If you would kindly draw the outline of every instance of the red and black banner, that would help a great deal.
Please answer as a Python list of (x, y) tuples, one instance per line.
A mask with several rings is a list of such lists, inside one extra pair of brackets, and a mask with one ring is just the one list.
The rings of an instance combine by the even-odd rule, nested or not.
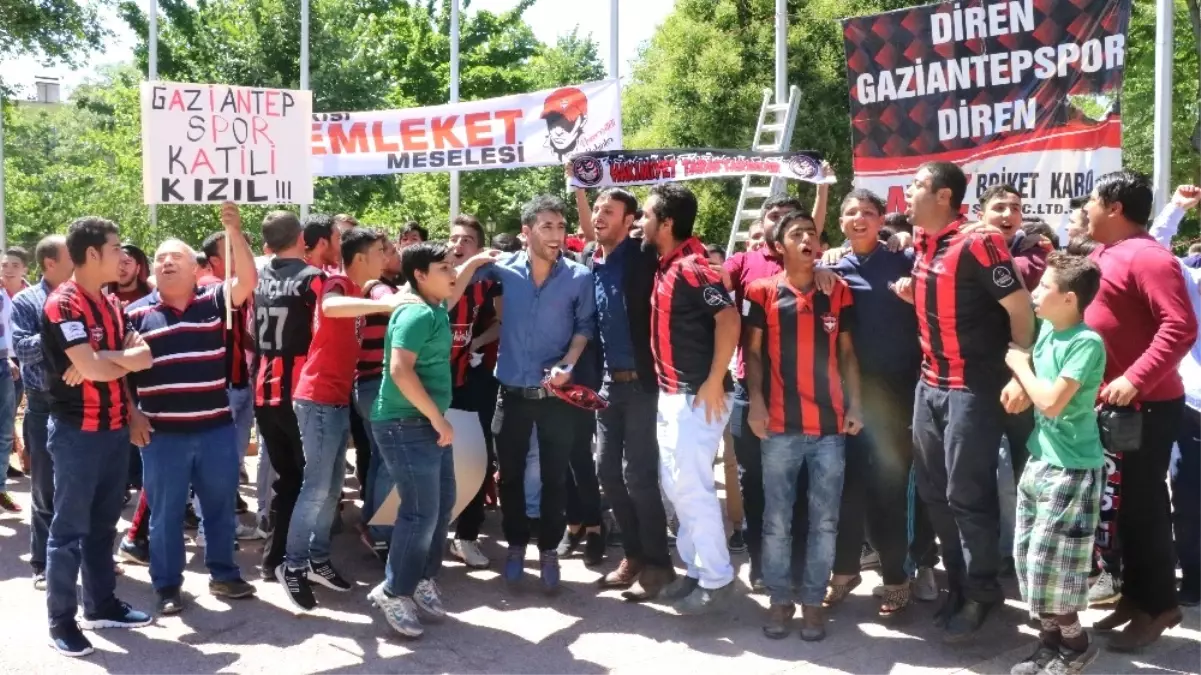
[(814, 183), (833, 182), (832, 178), (822, 177), (822, 157), (819, 153), (802, 151), (777, 153), (710, 149), (658, 150), (623, 150), (578, 154), (571, 160), (569, 186), (586, 188), (643, 185), (688, 180), (754, 175), (791, 179)]

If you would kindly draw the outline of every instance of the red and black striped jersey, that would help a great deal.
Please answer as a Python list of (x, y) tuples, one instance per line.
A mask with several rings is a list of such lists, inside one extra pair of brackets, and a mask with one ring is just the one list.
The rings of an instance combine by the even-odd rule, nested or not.
[(470, 344), (476, 335), (486, 329), (488, 325), (481, 320), (492, 306), (494, 298), (501, 294), (501, 286), (490, 279), (483, 279), (471, 284), (465, 291), (461, 299), (449, 312), (452, 336), (451, 359), (453, 381), (455, 387), (461, 386), (465, 383), (471, 360)]
[[(246, 350), (251, 341), (248, 335), (249, 327), (246, 315), (251, 312), (252, 300), (248, 300), (242, 306), (233, 308), (231, 315), (231, 326), (225, 331), (226, 345), (226, 368), (228, 387), (240, 388), (247, 386), (250, 380), (249, 368), (246, 357)], [(197, 285), (204, 291), (212, 290), (212, 287), (221, 287), (223, 282), (210, 275), (197, 281)]]
[(68, 386), (61, 378), (71, 363), (65, 351), (78, 345), (87, 344), (95, 351), (122, 350), (127, 328), (119, 299), (109, 294), (89, 295), (72, 279), (55, 288), (46, 301), (41, 335), (47, 370), (52, 411), (57, 418), (79, 426), (84, 431), (109, 431), (123, 428), (127, 424), (129, 402), (123, 384), (123, 378), (107, 382), (94, 382), (86, 380), (77, 387)]
[(255, 406), (291, 406), (293, 392), (298, 381), (312, 341), (313, 319), (315, 309), (323, 292), (325, 277), (323, 272), (300, 259), (276, 257), (264, 266), (260, 272), (254, 296), (255, 380)]
[(839, 346), (839, 335), (854, 331), (853, 299), (849, 286), (840, 279), (829, 296), (813, 288), (806, 292), (797, 289), (782, 275), (753, 282), (746, 290), (744, 314), (748, 326), (762, 330), (761, 355), (763, 366), (763, 391), (769, 413), (768, 429), (774, 433), (794, 433), (823, 436), (842, 433), (846, 411), (846, 394), (842, 382)]
[(917, 315), (922, 353), (922, 377), (929, 385), (949, 389), (963, 389), (981, 385), (996, 387), (1005, 380), (1009, 372), (1004, 360), (1011, 338), (1008, 314), (998, 301), (1022, 289), (1004, 239), (998, 234), (961, 233), (962, 221), (955, 221), (935, 235), (918, 234), (916, 242), (917, 254), (913, 271), (915, 308)]
[[(359, 354), (355, 372), (355, 380), (365, 380), (382, 376), (383, 352), (387, 325), (390, 319), (390, 314), (375, 313), (359, 317), (358, 330), (361, 338)], [(397, 292), (398, 286), (382, 278), (371, 288), (367, 296), (373, 299), (380, 299)]]
[[(695, 237), (686, 241), (661, 260), (656, 274), (651, 306), (651, 343), (660, 390), (669, 393), (695, 393), (709, 376), (713, 360), (716, 324), (714, 318), (717, 313), (733, 306), (731, 296), (725, 288), (720, 274), (709, 266), (705, 246)], [(732, 389), (732, 380), (726, 375), (726, 390)]]

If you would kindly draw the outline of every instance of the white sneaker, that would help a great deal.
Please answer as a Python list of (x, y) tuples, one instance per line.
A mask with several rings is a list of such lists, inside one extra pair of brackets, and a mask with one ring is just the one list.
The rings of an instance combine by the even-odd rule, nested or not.
[(368, 599), (372, 605), (381, 609), (388, 624), (396, 631), (404, 636), (414, 638), (419, 637), (423, 634), (424, 630), (419, 618), (416, 605), (412, 598), (404, 597), (395, 597), (385, 594), (382, 582), (368, 594)]
[(440, 590), (435, 580), (429, 579), (423, 579), (417, 584), (413, 598), (418, 608), (433, 622), (442, 621), (447, 615), (440, 597)]
[(236, 539), (241, 540), (261, 540), (266, 538), (267, 534), (260, 529), (257, 525), (249, 525), (238, 523), (236, 530)]
[(1121, 597), (1120, 587), (1112, 575), (1108, 572), (1102, 572), (1090, 588), (1088, 592), (1088, 603), (1091, 605), (1108, 605), (1117, 602)]
[(465, 563), (468, 567), (476, 569), (483, 569), (488, 567), (490, 563), (489, 558), (483, 554), (477, 541), (454, 539), (450, 545), (450, 552), (453, 557)]
[(911, 593), (913, 598), (919, 601), (926, 602), (932, 602), (938, 599), (939, 591), (933, 568), (927, 567), (919, 567), (911, 584)]

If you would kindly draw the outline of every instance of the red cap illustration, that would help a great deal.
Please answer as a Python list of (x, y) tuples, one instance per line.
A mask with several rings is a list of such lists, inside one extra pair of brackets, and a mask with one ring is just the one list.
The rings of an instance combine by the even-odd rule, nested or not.
[(552, 114), (559, 114), (566, 118), (569, 122), (573, 123), (579, 118), (586, 115), (588, 102), (587, 96), (578, 88), (567, 87), (556, 90), (549, 95), (545, 101), (541, 118), (545, 119)]

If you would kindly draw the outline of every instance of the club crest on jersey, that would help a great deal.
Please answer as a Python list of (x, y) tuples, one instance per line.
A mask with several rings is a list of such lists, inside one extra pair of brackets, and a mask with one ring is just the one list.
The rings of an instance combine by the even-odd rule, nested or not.
[(91, 342), (97, 345), (103, 344), (105, 333), (104, 327), (101, 325), (93, 325), (89, 330)]
[(1007, 268), (999, 267), (993, 270), (992, 276), (994, 284), (999, 288), (1007, 288), (1011, 286), (1016, 282), (1011, 272)]
[(728, 302), (728, 296), (715, 288), (710, 286), (703, 289), (703, 298), (706, 304), (713, 307), (719, 307)]
[(838, 319), (833, 313), (824, 313), (821, 318), (824, 330), (829, 334), (834, 334), (838, 328)]
[(460, 324), (458, 325), (452, 325), (452, 345), (455, 347), (466, 347), (470, 342), (472, 335), (472, 326), (469, 324)]

